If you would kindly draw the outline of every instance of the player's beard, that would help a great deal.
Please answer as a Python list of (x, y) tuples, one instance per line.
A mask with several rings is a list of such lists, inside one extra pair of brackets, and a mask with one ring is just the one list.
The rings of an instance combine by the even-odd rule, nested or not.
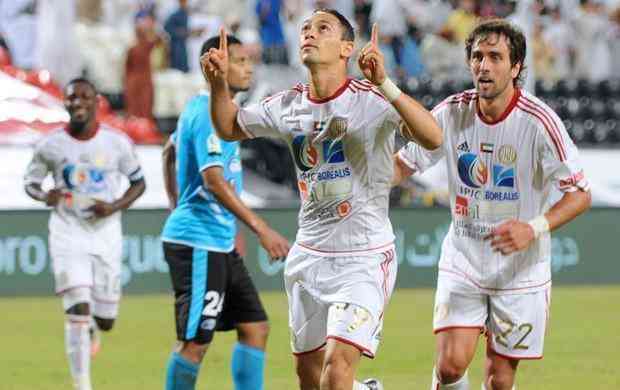
[(82, 121), (71, 119), (68, 126), (72, 134), (78, 135), (84, 132), (89, 121), (88, 119)]

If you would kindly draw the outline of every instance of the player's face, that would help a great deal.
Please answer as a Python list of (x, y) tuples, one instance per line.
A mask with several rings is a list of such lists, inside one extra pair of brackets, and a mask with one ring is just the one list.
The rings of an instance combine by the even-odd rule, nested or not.
[(248, 54), (246, 47), (238, 44), (229, 45), (228, 52), (229, 50), (229, 65), (228, 82), (231, 89), (236, 92), (241, 91), (247, 91), (251, 85), (253, 72), (253, 63)]
[(300, 53), (301, 61), (307, 66), (314, 64), (329, 64), (334, 63), (342, 59), (346, 59), (352, 55), (353, 49), (353, 42), (342, 40), (343, 31), (340, 22), (336, 17), (328, 13), (322, 12), (317, 12), (303, 23), (300, 34)]
[(77, 82), (68, 86), (65, 91), (64, 104), (70, 116), (71, 123), (84, 125), (94, 118), (96, 113), (97, 99), (96, 93), (90, 85), (82, 82)]
[(470, 61), (470, 68), (473, 78), (474, 84), (480, 97), (484, 99), (493, 99), (501, 94), (513, 85), (513, 80), (517, 77), (520, 68), (520, 64), (511, 65), (510, 56), (510, 52), (506, 36), (495, 34), (491, 34), (473, 43)]

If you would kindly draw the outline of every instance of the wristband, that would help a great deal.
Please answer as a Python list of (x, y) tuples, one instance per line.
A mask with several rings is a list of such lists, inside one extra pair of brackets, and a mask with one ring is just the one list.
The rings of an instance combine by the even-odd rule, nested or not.
[(543, 234), (549, 232), (550, 229), (548, 221), (544, 215), (539, 215), (533, 219), (528, 222), (528, 223), (532, 228), (534, 230), (534, 234), (536, 239), (540, 237)]
[(383, 94), (386, 99), (391, 103), (397, 99), (401, 95), (402, 91), (387, 77), (382, 84), (378, 86), (379, 91)]

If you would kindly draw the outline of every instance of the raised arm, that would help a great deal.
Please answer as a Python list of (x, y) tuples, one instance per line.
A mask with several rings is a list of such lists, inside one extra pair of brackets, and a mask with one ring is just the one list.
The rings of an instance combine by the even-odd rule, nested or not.
[(218, 49), (213, 48), (203, 55), (200, 60), (204, 77), (210, 85), (211, 96), (210, 97), (210, 112), (213, 124), (219, 137), (224, 140), (229, 141), (236, 141), (245, 139), (249, 137), (242, 130), (237, 121), (238, 106), (234, 103), (228, 84), (228, 69), (229, 65), (227, 36), (224, 28), (220, 28), (220, 45)]
[(364, 76), (376, 86), (397, 111), (404, 122), (401, 128), (401, 133), (407, 140), (415, 142), (430, 150), (438, 148), (443, 143), (442, 131), (429, 111), (412, 98), (404, 93), (387, 77), (384, 65), (384, 57), (379, 48), (378, 43), (378, 27), (375, 22), (372, 29), (371, 40), (362, 50), (358, 60), (358, 64)]

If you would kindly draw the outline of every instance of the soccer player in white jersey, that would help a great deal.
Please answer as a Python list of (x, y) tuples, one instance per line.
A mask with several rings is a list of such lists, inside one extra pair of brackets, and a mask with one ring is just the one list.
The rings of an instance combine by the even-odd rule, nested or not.
[[(79, 78), (69, 82), (64, 91), (64, 104), (71, 118), (68, 125), (51, 133), (38, 143), (25, 175), (25, 190), (28, 195), (52, 208), (49, 224), (49, 244), (56, 294), (61, 295), (65, 314), (65, 346), (75, 390), (91, 390), (90, 357), (98, 348), (97, 329), (108, 331), (112, 329), (117, 313), (121, 293), (120, 278), (122, 249), (121, 210), (128, 208), (145, 190), (145, 181), (131, 141), (127, 136), (96, 121), (97, 91), (87, 79)], [(117, 194), (121, 189), (121, 175), (129, 179), (129, 187), (119, 199)], [(42, 190), (42, 183), (49, 173), (53, 179), (53, 188), (48, 191)]]
[[(437, 359), (432, 380), (432, 389), (468, 389), (467, 369), (474, 355), (481, 330), (486, 329), (487, 343), (484, 389), (512, 389), (519, 360), (542, 358), (544, 337), (548, 319), (551, 281), (550, 262), (550, 232), (573, 219), (590, 207), (591, 197), (580, 163), (577, 150), (557, 115), (543, 102), (518, 86), (527, 47), (523, 34), (505, 20), (494, 19), (481, 23), (467, 39), (466, 54), (476, 89), (448, 97), (432, 111), (444, 132), (444, 142), (441, 148), (431, 150), (409, 143), (395, 157), (395, 183), (416, 172), (422, 172), (445, 157), (449, 178), (452, 224), (443, 244), (439, 267), (433, 324), (437, 345)], [(553, 187), (562, 192), (561, 199), (552, 205), (550, 197)]]
[(377, 47), (378, 27), (373, 27), (371, 42), (362, 49), (358, 63), (367, 81), (358, 81), (347, 77), (347, 64), (354, 51), (354, 34), (350, 23), (335, 10), (316, 10), (303, 24), (300, 34), (300, 57), (309, 71), (310, 84), (297, 86), (246, 108), (238, 108), (231, 99), (226, 82), (228, 63), (225, 39), (219, 49), (211, 49), (202, 59), (204, 72), (212, 88), (211, 113), (216, 130), (222, 139), (235, 140), (264, 136), (282, 139), (288, 143), (295, 161), (302, 204), (296, 241), (287, 258), (284, 276), (289, 302), (289, 322), (297, 372), (301, 389), (341, 390), (381, 388), (375, 380), (363, 384), (353, 381), (361, 355), (374, 357), (380, 337), (384, 309), (393, 289), (396, 273), (392, 227), (388, 218), (388, 197), (393, 170), (394, 133), (402, 120), (404, 136), (430, 149), (437, 148), (442, 142), (441, 130), (429, 112), (411, 98), (403, 93), (386, 77), (382, 54)]

